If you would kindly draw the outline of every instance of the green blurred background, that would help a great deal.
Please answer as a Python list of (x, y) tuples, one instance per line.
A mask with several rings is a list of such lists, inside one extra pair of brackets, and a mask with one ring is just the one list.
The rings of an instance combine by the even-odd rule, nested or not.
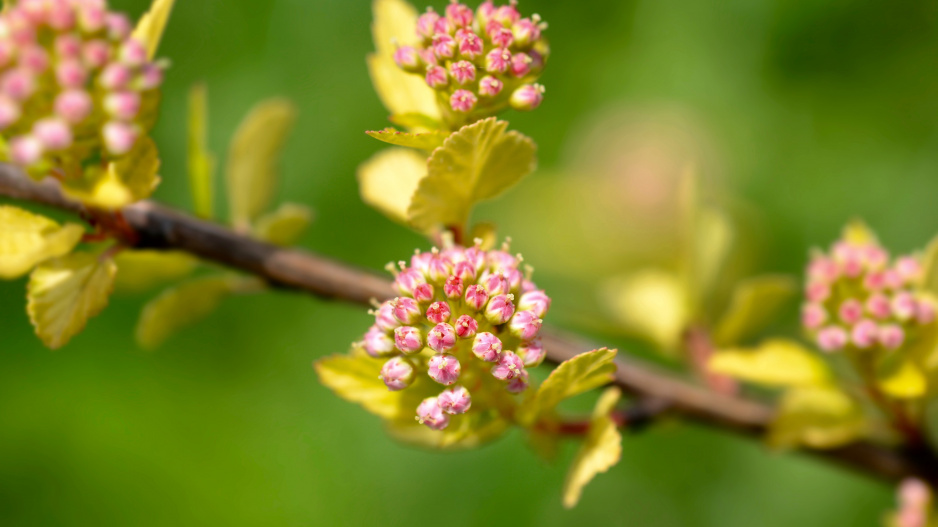
[[(317, 382), (310, 363), (326, 353), (342, 352), (369, 324), (363, 309), (281, 292), (233, 299), (205, 322), (176, 336), (156, 353), (142, 352), (133, 344), (132, 329), (142, 304), (153, 295), (117, 296), (81, 336), (57, 353), (44, 349), (33, 335), (24, 312), (24, 281), (0, 283), (0, 525), (449, 525), (805, 526), (875, 525), (892, 502), (891, 488), (802, 456), (770, 454), (760, 444), (692, 426), (671, 423), (625, 439), (622, 462), (588, 486), (579, 507), (565, 512), (559, 502), (564, 473), (576, 446), (569, 444), (556, 464), (545, 464), (526, 448), (519, 433), (478, 451), (445, 454), (403, 448), (385, 437), (378, 419), (334, 396)], [(828, 243), (847, 219), (862, 215), (894, 249), (920, 247), (938, 231), (938, 3), (910, 0), (522, 0), (522, 12), (538, 11), (548, 23), (553, 52), (544, 82), (546, 103), (536, 113), (507, 115), (513, 126), (538, 141), (541, 169), (478, 216), (497, 220), (554, 298), (556, 325), (575, 325), (595, 312), (592, 284), (600, 276), (572, 276), (546, 261), (565, 247), (565, 237), (590, 237), (602, 248), (604, 226), (575, 222), (577, 209), (590, 207), (589, 197), (562, 203), (538, 201), (546, 184), (591, 185), (591, 174), (614, 179), (622, 161), (625, 170), (668, 171), (671, 151), (698, 160), (709, 180), (759, 213), (763, 252), (756, 269), (799, 274), (809, 247)], [(164, 181), (156, 198), (181, 207), (190, 207), (185, 171), (186, 93), (191, 84), (205, 80), (211, 108), (210, 146), (221, 156), (239, 119), (257, 100), (277, 94), (293, 99), (301, 109), (297, 129), (287, 148), (281, 197), (311, 205), (318, 216), (302, 245), (319, 252), (375, 269), (424, 245), (419, 237), (398, 227), (358, 201), (355, 166), (382, 147), (362, 133), (386, 125), (386, 112), (372, 91), (363, 56), (372, 49), (367, 0), (179, 0), (160, 51), (174, 63), (167, 78), (162, 118), (154, 133), (163, 155)], [(628, 160), (597, 161), (607, 136), (601, 120), (620, 115), (633, 138), (652, 138), (650, 169), (628, 169)], [(112, 0), (113, 6), (139, 16), (147, 0)], [(640, 344), (600, 334), (605, 344), (640, 350)], [(604, 260), (603, 250), (573, 254), (585, 263)], [(553, 225), (568, 213), (573, 223), (555, 237)]]

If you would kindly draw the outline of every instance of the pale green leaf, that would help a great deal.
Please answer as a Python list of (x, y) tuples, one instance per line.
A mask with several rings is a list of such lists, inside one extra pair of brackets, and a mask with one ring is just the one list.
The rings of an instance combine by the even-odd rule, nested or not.
[(923, 271), (920, 286), (923, 290), (934, 296), (938, 297), (938, 237), (935, 237), (928, 245), (925, 251), (922, 261), (922, 267)]
[(141, 18), (133, 32), (132, 37), (145, 45), (150, 61), (154, 58), (174, 4), (174, 0), (153, 0), (150, 10)]
[(309, 208), (303, 205), (292, 203), (285, 203), (274, 211), (258, 218), (254, 227), (254, 233), (257, 238), (276, 245), (287, 246), (295, 244), (311, 223), (314, 214)]
[(866, 425), (861, 408), (851, 397), (839, 389), (828, 386), (801, 386), (787, 390), (781, 399), (776, 416), (769, 429), (768, 441), (771, 446), (778, 448), (790, 448), (801, 446), (820, 449), (834, 448), (851, 442), (866, 434)]
[(65, 256), (46, 262), (35, 269), (30, 276), (27, 292), (27, 312), (38, 336), (49, 348), (56, 349), (64, 345), (84, 328), (88, 320), (106, 307), (114, 282), (116, 266), (111, 259), (102, 260), (96, 255), (85, 253), (72, 253)]
[(198, 264), (197, 259), (185, 253), (176, 251), (136, 250), (126, 250), (118, 254), (115, 259), (118, 269), (116, 281), (117, 291), (140, 292), (171, 281), (180, 279), (190, 274)]
[(623, 327), (626, 332), (651, 341), (663, 352), (671, 354), (676, 353), (681, 337), (689, 322), (690, 316), (687, 293), (684, 282), (674, 273), (657, 269), (647, 269), (608, 281), (601, 290), (601, 299), (608, 310)]
[(910, 354), (899, 351), (894, 351), (883, 356), (876, 365), (876, 381), (881, 391), (892, 397), (900, 399), (911, 399), (923, 397), (928, 389), (926, 376), (923, 371), (914, 361)]
[(391, 127), (378, 131), (366, 131), (366, 134), (383, 142), (398, 146), (414, 148), (425, 150), (434, 150), (442, 145), (446, 136), (439, 132), (411, 133), (399, 131)]
[(362, 200), (395, 221), (406, 224), (408, 206), (421, 178), (427, 175), (427, 161), (425, 157), (413, 150), (402, 148), (390, 148), (378, 152), (367, 161), (359, 166), (357, 173)]
[(726, 375), (743, 380), (769, 386), (786, 386), (819, 385), (829, 381), (829, 371), (827, 366), (816, 354), (793, 341), (781, 339), (766, 340), (754, 349), (735, 349), (719, 350), (710, 357), (708, 367), (711, 372)]
[(257, 104), (241, 123), (231, 142), (226, 169), (230, 214), (233, 224), (241, 226), (248, 225), (269, 206), (278, 183), (278, 167), (283, 147), (295, 121), (296, 109), (292, 103), (284, 99), (271, 99)]
[(148, 136), (138, 140), (131, 151), (108, 165), (108, 170), (125, 186), (129, 193), (132, 201), (137, 201), (149, 198), (160, 181), (158, 174), (161, 164), (157, 147), (152, 139)]
[(720, 270), (724, 268), (734, 237), (734, 231), (732, 223), (728, 215), (718, 209), (710, 207), (701, 207), (698, 211), (694, 228), (693, 253), (692, 257), (693, 273), (690, 279), (694, 285), (694, 295), (698, 302), (702, 302), (713, 289), (719, 277)]
[(437, 119), (432, 118), (420, 113), (415, 113), (396, 114), (392, 115), (388, 118), (393, 124), (404, 127), (412, 131), (439, 131), (443, 129), (442, 123)]
[(610, 415), (621, 395), (619, 388), (609, 388), (602, 394), (595, 407), (587, 435), (573, 461), (565, 479), (563, 491), (563, 506), (570, 509), (578, 503), (584, 486), (598, 474), (606, 471), (620, 461), (622, 446), (622, 438), (615, 423)]
[(719, 346), (737, 345), (761, 331), (772, 322), (784, 306), (797, 293), (797, 283), (791, 277), (774, 275), (755, 277), (739, 282), (734, 291), (729, 307), (717, 325), (713, 340)]
[(208, 116), (207, 91), (205, 84), (197, 84), (192, 87), (189, 92), (188, 139), (188, 171), (190, 187), (194, 205), (194, 210), (197, 215), (204, 218), (212, 218), (214, 213), (214, 173), (216, 165), (215, 156), (208, 150), (207, 139)]
[(474, 205), (480, 201), (494, 197), (513, 185), (536, 168), (536, 147), (530, 139), (515, 131), (506, 132), (508, 123), (494, 118), (488, 118), (466, 126), (452, 134), (445, 140), (443, 146), (435, 150), (429, 159), (427, 176), (420, 181), (408, 210), (408, 218), (418, 229), (429, 230), (436, 226), (464, 225)]
[(604, 348), (580, 354), (559, 364), (539, 387), (532, 400), (523, 407), (522, 420), (529, 423), (534, 422), (538, 416), (552, 411), (561, 401), (604, 385), (610, 382), (616, 369), (614, 359), (617, 351)]
[(133, 194), (126, 184), (122, 181), (117, 171), (111, 169), (114, 163), (109, 163), (106, 167), (92, 166), (85, 170), (84, 177), (67, 180), (62, 184), (62, 189), (65, 194), (90, 206), (103, 209), (118, 209), (130, 204), (134, 201)]
[(7, 205), (0, 205), (0, 279), (14, 279), (27, 273), (36, 265), (46, 260), (64, 255), (72, 250), (80, 241), (84, 232), (80, 225), (68, 223), (62, 226), (47, 217), (29, 212), (19, 208)]
[(159, 347), (164, 341), (184, 327), (194, 324), (207, 316), (217, 309), (222, 300), (235, 293), (261, 289), (257, 279), (226, 275), (193, 279), (163, 292), (144, 307), (135, 330), (136, 340), (141, 347), (152, 349)]

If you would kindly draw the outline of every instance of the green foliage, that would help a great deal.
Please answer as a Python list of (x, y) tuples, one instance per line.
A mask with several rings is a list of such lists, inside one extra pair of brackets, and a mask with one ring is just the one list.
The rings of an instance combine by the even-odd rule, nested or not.
[(189, 90), (188, 147), (188, 175), (195, 213), (204, 218), (212, 218), (214, 214), (214, 175), (216, 164), (215, 156), (208, 150), (207, 140), (208, 118), (207, 87), (203, 84), (196, 84)]
[(366, 134), (381, 141), (394, 145), (425, 150), (433, 150), (443, 145), (444, 140), (446, 136), (440, 132), (436, 131), (423, 133), (410, 133), (397, 131), (396, 129), (390, 127), (379, 131), (367, 131)]
[(625, 331), (641, 338), (647, 339), (664, 352), (673, 354), (677, 351), (683, 332), (690, 321), (691, 314), (684, 281), (674, 273), (657, 269), (645, 269), (631, 274), (608, 280), (602, 290), (602, 299), (610, 312), (623, 327)]
[(800, 386), (787, 391), (782, 397), (768, 435), (768, 443), (775, 448), (792, 448), (798, 446), (822, 449), (840, 446), (851, 442), (861, 437), (866, 433), (867, 425), (862, 410), (855, 400), (841, 390), (828, 386)]
[(764, 342), (754, 349), (730, 349), (717, 351), (711, 358), (708, 365), (710, 371), (747, 381), (770, 386), (784, 387), (826, 384), (831, 378), (826, 364), (813, 352), (793, 341), (780, 339), (773, 339)]
[(610, 350), (603, 348), (580, 354), (558, 365), (539, 387), (534, 396), (524, 405), (520, 419), (524, 423), (533, 423), (541, 416), (553, 411), (561, 401), (604, 385), (610, 382), (616, 369), (614, 361), (616, 350)]
[(118, 291), (135, 292), (142, 292), (164, 283), (183, 278), (195, 270), (199, 261), (186, 253), (175, 251), (136, 250), (126, 250), (118, 254), (114, 259), (119, 271), (117, 275), (115, 287)]
[(570, 509), (578, 503), (584, 486), (598, 474), (606, 471), (620, 461), (622, 449), (622, 438), (615, 421), (609, 416), (622, 394), (618, 388), (608, 388), (600, 397), (595, 406), (588, 431), (572, 463), (565, 479), (563, 493), (563, 506)]
[(714, 341), (719, 346), (733, 345), (753, 336), (775, 321), (781, 310), (797, 294), (797, 284), (790, 276), (764, 275), (740, 281), (734, 289), (729, 307), (717, 324), (714, 334)]
[(72, 250), (79, 242), (84, 232), (80, 225), (69, 223), (62, 226), (50, 219), (13, 206), (3, 205), (0, 209), (0, 279), (14, 279), (27, 273), (36, 265), (46, 260), (64, 255)]
[(357, 173), (362, 200), (395, 221), (403, 224), (407, 223), (408, 206), (420, 180), (426, 176), (426, 159), (415, 151), (403, 148), (391, 148), (380, 151), (358, 167)]

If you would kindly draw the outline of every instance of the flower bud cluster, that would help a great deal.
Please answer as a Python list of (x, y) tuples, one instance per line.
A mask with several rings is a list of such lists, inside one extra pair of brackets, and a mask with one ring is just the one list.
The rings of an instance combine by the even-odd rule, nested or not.
[(858, 350), (894, 350), (902, 346), (920, 326), (935, 323), (936, 307), (933, 299), (916, 291), (922, 271), (918, 257), (902, 256), (892, 261), (888, 252), (874, 241), (862, 243), (841, 240), (834, 244), (830, 253), (814, 255), (807, 269), (806, 300), (802, 308), (802, 323), (822, 350), (832, 352), (847, 348)]
[(438, 99), (445, 115), (451, 116), (453, 121), (464, 122), (469, 113), (478, 118), (492, 115), (509, 105), (519, 110), (532, 110), (538, 107), (543, 99), (544, 87), (534, 82), (542, 72), (549, 52), (548, 45), (542, 35), (547, 26), (536, 14), (523, 19), (516, 7), (516, 1), (497, 7), (487, 0), (474, 11), (465, 5), (452, 0), (441, 16), (430, 8), (418, 18), (416, 32), (420, 43), (416, 46), (399, 46), (393, 57), (400, 68), (412, 73), (422, 75), (429, 86), (438, 92)]
[(441, 251), (417, 252), (408, 264), (403, 262), (392, 268), (396, 274), (394, 286), (400, 296), (379, 305), (373, 313), (375, 321), (364, 337), (362, 345), (369, 356), (390, 358), (382, 368), (380, 377), (391, 391), (406, 389), (422, 374), (445, 388), (436, 396), (425, 399), (417, 409), (417, 421), (439, 431), (449, 425), (450, 417), (470, 410), (473, 391), (495, 388), (518, 394), (527, 388), (529, 377), (525, 367), (536, 366), (544, 360), (545, 352), (538, 334), (551, 300), (518, 269), (522, 257), (509, 254), (505, 245), (501, 250), (482, 251), (478, 242), (472, 248), (454, 247)]
[(899, 508), (894, 517), (894, 526), (899, 527), (928, 527), (931, 504), (933, 499), (931, 490), (923, 481), (913, 478), (909, 478), (902, 481), (898, 491)]
[(149, 60), (145, 45), (131, 37), (132, 25), (127, 16), (109, 11), (105, 0), (21, 0), (8, 6), (0, 15), (0, 133), (8, 144), (7, 160), (23, 167), (35, 168), (45, 161), (61, 166), (76, 165), (87, 159), (121, 155), (129, 152), (145, 129), (140, 117), (143, 109), (155, 94), (163, 79), (162, 66)]

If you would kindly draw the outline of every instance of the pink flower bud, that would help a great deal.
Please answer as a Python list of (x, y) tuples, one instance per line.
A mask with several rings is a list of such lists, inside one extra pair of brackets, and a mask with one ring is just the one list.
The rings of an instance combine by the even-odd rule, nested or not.
[(828, 326), (818, 332), (817, 340), (818, 345), (823, 351), (830, 352), (841, 350), (846, 344), (848, 339), (845, 329), (835, 326)]
[(447, 298), (452, 299), (457, 299), (461, 297), (463, 293), (463, 284), (461, 279), (457, 276), (451, 275), (445, 282), (443, 290)]
[(47, 52), (42, 48), (38, 46), (31, 46), (21, 51), (19, 62), (21, 65), (35, 74), (41, 74), (49, 67), (49, 58)]
[(64, 34), (59, 36), (55, 40), (54, 47), (56, 54), (59, 59), (80, 59), (82, 50), (82, 40), (74, 34)]
[(434, 36), (437, 34), (442, 34), (453, 35), (456, 29), (456, 27), (449, 19), (445, 18), (439, 18), (434, 25)]
[(523, 373), (524, 367), (523, 361), (516, 354), (511, 351), (504, 351), (499, 354), (497, 363), (491, 370), (492, 375), (499, 380), (506, 381), (513, 379)]
[(484, 45), (482, 39), (474, 33), (468, 31), (463, 34), (461, 39), (457, 39), (458, 45), (459, 54), (469, 60), (473, 60), (484, 52)]
[(417, 352), (423, 349), (423, 342), (421, 333), (417, 328), (408, 326), (401, 326), (394, 330), (395, 347), (404, 353), (408, 354)]
[(858, 349), (866, 349), (874, 345), (878, 339), (879, 329), (876, 323), (868, 319), (863, 319), (854, 326), (851, 331), (851, 341)]
[(400, 46), (395, 52), (393, 57), (396, 64), (405, 71), (412, 72), (420, 72), (423, 66), (423, 62), (415, 48), (408, 46)]
[(487, 0), (478, 6), (476, 13), (476, 15), (479, 21), (480, 25), (485, 25), (491, 18), (494, 14), (496, 10), (495, 6), (493, 4), (492, 0)]
[(898, 493), (899, 500), (903, 507), (911, 508), (924, 509), (928, 507), (931, 499), (932, 493), (928, 486), (921, 480), (914, 478), (905, 478), (902, 482), (899, 488)]
[(881, 327), (879, 331), (879, 341), (886, 349), (893, 350), (897, 349), (902, 346), (905, 338), (905, 333), (899, 325), (893, 324), (888, 324)]
[(454, 92), (450, 98), (450, 105), (453, 110), (458, 112), (467, 113), (473, 109), (477, 101), (476, 97), (471, 91), (460, 89)]
[(14, 58), (15, 52), (15, 45), (8, 40), (0, 40), (0, 67), (4, 67), (10, 64)]
[(471, 397), (469, 392), (464, 386), (454, 386), (443, 391), (438, 397), (439, 404), (443, 411), (450, 414), (462, 414), (469, 410), (471, 406)]
[(496, 47), (507, 48), (513, 44), (514, 38), (512, 31), (510, 29), (500, 26), (493, 26), (491, 31), (489, 33), (489, 38)]
[(510, 292), (510, 285), (502, 272), (496, 272), (494, 273), (485, 273), (480, 279), (480, 285), (483, 286), (490, 296), (494, 296), (502, 294), (506, 294)]
[(453, 63), (450, 67), (450, 72), (453, 78), (460, 84), (465, 84), (474, 81), (476, 72), (475, 66), (471, 62), (464, 60)]
[(390, 301), (384, 301), (376, 311), (372, 312), (375, 317), (375, 325), (383, 331), (388, 332), (392, 331), (401, 324), (394, 318), (392, 302)]
[(119, 60), (124, 64), (133, 68), (138, 68), (147, 62), (147, 50), (140, 42), (135, 39), (129, 39), (121, 47), (119, 51)]
[(487, 304), (484, 314), (487, 320), (494, 325), (504, 324), (511, 318), (515, 310), (513, 302), (513, 295), (503, 295), (494, 296)]
[(479, 85), (479, 94), (484, 97), (493, 97), (499, 94), (503, 88), (503, 83), (491, 75), (481, 78)]
[(857, 299), (848, 299), (842, 303), (838, 311), (840, 319), (846, 324), (851, 325), (857, 322), (862, 318), (863, 312), (863, 306)]
[(904, 286), (903, 280), (900, 274), (896, 270), (892, 269), (888, 269), (883, 272), (884, 276), (885, 287), (888, 289), (897, 290)]
[(828, 283), (837, 279), (839, 275), (839, 268), (835, 262), (828, 258), (820, 256), (816, 256), (811, 261), (808, 268), (808, 277), (810, 282), (821, 282)]
[(504, 48), (497, 48), (490, 51), (486, 56), (485, 65), (486, 63), (486, 71), (493, 73), (505, 73), (510, 68), (512, 55), (508, 49)]
[(487, 332), (483, 332), (476, 335), (472, 348), (473, 354), (482, 361), (489, 362), (495, 362), (502, 351), (502, 343), (494, 334)]
[(906, 321), (912, 318), (915, 314), (917, 303), (911, 293), (904, 291), (898, 293), (892, 298), (891, 305), (893, 315), (901, 321)]
[(521, 78), (528, 74), (531, 70), (532, 61), (531, 57), (524, 53), (517, 53), (512, 56), (512, 63), (511, 67), (512, 73), (516, 78)]
[(390, 391), (397, 391), (402, 390), (410, 386), (414, 381), (416, 377), (413, 365), (409, 360), (403, 357), (395, 357), (388, 360), (383, 366), (379, 378), (386, 384)]
[(474, 18), (474, 14), (473, 10), (463, 4), (459, 3), (454, 0), (446, 7), (446, 17), (457, 27), (466, 27), (471, 25)]
[(427, 271), (428, 273), (430, 263), (434, 256), (432, 252), (416, 252), (411, 259), (411, 266), (416, 269), (417, 269), (426, 275)]
[(147, 64), (143, 66), (139, 79), (139, 88), (144, 91), (155, 89), (161, 85), (163, 81), (163, 69), (160, 65), (154, 64)]
[(546, 356), (546, 351), (544, 348), (540, 338), (535, 338), (519, 347), (518, 354), (522, 357), (525, 367), (534, 367), (540, 365)]
[(417, 301), (412, 298), (406, 297), (399, 297), (391, 301), (392, 311), (394, 318), (402, 324), (411, 324), (417, 321), (421, 317), (422, 313)]
[(534, 42), (540, 39), (540, 34), (541, 30), (538, 17), (535, 15), (533, 20), (529, 18), (525, 18), (521, 19), (513, 25), (512, 30), (515, 45), (521, 48), (527, 48)]
[(110, 47), (104, 40), (92, 40), (84, 45), (82, 52), (83, 59), (88, 67), (95, 68), (103, 67), (110, 59), (111, 52)]
[(432, 48), (436, 56), (441, 59), (453, 57), (456, 45), (456, 43), (453, 37), (446, 33), (438, 33), (433, 36)]
[(528, 111), (536, 109), (543, 102), (543, 95), (545, 90), (543, 86), (539, 84), (527, 84), (520, 87), (513, 92), (510, 99), (510, 103), (513, 108), (520, 111)]
[(446, 323), (439, 323), (428, 333), (428, 346), (436, 352), (443, 353), (452, 349), (456, 343), (456, 334), (454, 328), (450, 325)]
[(514, 1), (507, 5), (499, 6), (496, 10), (492, 17), (496, 21), (506, 26), (512, 25), (520, 19), (520, 14), (515, 7), (516, 1)]
[(53, 5), (48, 14), (48, 24), (54, 29), (60, 31), (71, 29), (75, 24), (75, 14), (71, 6), (68, 6), (63, 3), (53, 4)]
[(543, 323), (537, 315), (530, 311), (518, 311), (511, 319), (509, 323), (509, 329), (512, 334), (523, 340), (531, 340), (537, 335)]
[(0, 95), (0, 129), (5, 129), (19, 120), (21, 114), (19, 105), (14, 101), (8, 97)]
[(110, 153), (117, 156), (125, 154), (131, 150), (139, 134), (138, 129), (132, 125), (117, 121), (111, 121), (106, 124), (103, 129), (103, 135), (105, 144)]
[(810, 303), (804, 305), (802, 309), (802, 325), (809, 330), (816, 330), (827, 321), (828, 316), (826, 310), (821, 305)]
[(92, 107), (92, 101), (90, 96), (86, 92), (79, 90), (71, 90), (60, 93), (57, 97), (54, 104), (55, 112), (61, 117), (71, 124), (76, 124), (82, 121), (90, 114)]
[(879, 292), (869, 297), (866, 302), (866, 309), (874, 318), (882, 320), (889, 318), (891, 316), (892, 312), (891, 304), (889, 298)]
[(485, 306), (488, 300), (489, 296), (484, 287), (477, 285), (471, 285), (466, 289), (465, 298), (467, 305), (476, 310), (477, 311), (481, 311)]
[(60, 86), (64, 88), (81, 88), (87, 80), (87, 73), (81, 63), (77, 60), (73, 59), (62, 61), (56, 68), (56, 78)]
[(99, 82), (103, 88), (112, 91), (123, 89), (127, 87), (132, 77), (131, 71), (125, 66), (118, 63), (112, 63), (106, 67), (99, 77)]
[(440, 19), (440, 16), (431, 9), (433, 8), (428, 8), (427, 12), (419, 16), (417, 20), (416, 29), (417, 35), (426, 39), (431, 39), (434, 35), (436, 22)]
[(413, 298), (419, 303), (424, 304), (428, 303), (432, 301), (434, 296), (434, 289), (432, 285), (424, 283), (425, 284), (420, 284), (415, 287), (413, 293)]
[(423, 400), (417, 408), (417, 421), (421, 424), (423, 424), (434, 430), (443, 430), (449, 425), (449, 416), (444, 413), (439, 404), (437, 397), (432, 397)]
[(437, 284), (445, 282), (450, 274), (452, 267), (451, 263), (446, 258), (434, 253), (428, 262), (426, 274), (430, 281)]
[(15, 69), (4, 74), (0, 83), (0, 90), (7, 96), (16, 101), (22, 101), (31, 96), (35, 89), (35, 80), (32, 73), (25, 69)]
[(936, 318), (936, 308), (934, 303), (928, 299), (922, 299), (917, 302), (916, 311), (916, 320), (918, 324), (923, 325), (932, 323)]
[(466, 249), (464, 253), (467, 262), (469, 262), (473, 267), (476, 273), (486, 265), (487, 257), (486, 252), (475, 246)]
[(460, 261), (454, 265), (453, 275), (459, 278), (462, 283), (465, 284), (475, 280), (476, 274), (476, 268), (470, 261)]
[(875, 271), (867, 274), (864, 278), (864, 288), (870, 291), (878, 291), (883, 289), (886, 285), (884, 272), (879, 271)]
[(522, 370), (519, 374), (509, 381), (505, 388), (512, 394), (517, 394), (521, 393), (527, 389), (529, 384), (529, 375), (526, 370)]
[(543, 290), (534, 290), (522, 294), (518, 304), (518, 310), (529, 310), (539, 317), (543, 317), (547, 312), (551, 304), (551, 300)]
[(10, 145), (10, 152), (12, 162), (20, 166), (28, 166), (32, 165), (40, 160), (43, 154), (43, 147), (41, 142), (37, 138), (27, 135), (17, 137), (11, 140)]
[(917, 258), (909, 256), (905, 256), (898, 259), (895, 265), (895, 270), (901, 278), (906, 284), (912, 284), (919, 280), (922, 271), (921, 266)]
[(122, 120), (129, 121), (136, 117), (140, 109), (141, 102), (139, 94), (135, 92), (125, 91), (127, 92), (115, 92), (107, 95), (104, 100), (104, 108), (111, 116)]
[(62, 150), (68, 148), (72, 143), (72, 133), (70, 128), (64, 120), (52, 118), (41, 120), (35, 123), (33, 129), (33, 134), (42, 144), (45, 150), (50, 151)]
[(440, 354), (432, 356), (428, 363), (428, 374), (434, 381), (447, 386), (454, 384), (459, 378), (461, 371), (461, 367), (459, 362), (453, 355)]
[(426, 283), (425, 277), (422, 272), (414, 268), (410, 268), (402, 271), (395, 277), (394, 287), (401, 295), (411, 295), (418, 285)]
[(426, 72), (425, 80), (428, 86), (435, 89), (445, 88), (449, 83), (449, 81), (446, 70), (441, 66), (428, 66)]
[(132, 29), (131, 23), (127, 17), (121, 14), (113, 13), (108, 13), (105, 19), (105, 23), (107, 27), (109, 39), (114, 40), (121, 41), (129, 37)]
[(888, 254), (883, 248), (873, 245), (864, 248), (861, 252), (861, 257), (867, 269), (871, 271), (881, 270), (887, 263), (889, 258)]
[(465, 339), (471, 338), (476, 335), (478, 328), (478, 323), (475, 319), (468, 315), (462, 315), (455, 321), (455, 330), (457, 337)]
[(91, 33), (95, 33), (105, 26), (106, 12), (103, 7), (87, 4), (81, 6), (78, 15), (78, 22), (79, 26), (84, 32)]
[(426, 313), (427, 319), (431, 322), (435, 324), (443, 323), (448, 321), (451, 315), (451, 310), (446, 302), (435, 302), (429, 306)]
[(363, 337), (363, 347), (368, 354), (373, 357), (381, 357), (395, 354), (395, 340), (376, 325), (370, 328)]

